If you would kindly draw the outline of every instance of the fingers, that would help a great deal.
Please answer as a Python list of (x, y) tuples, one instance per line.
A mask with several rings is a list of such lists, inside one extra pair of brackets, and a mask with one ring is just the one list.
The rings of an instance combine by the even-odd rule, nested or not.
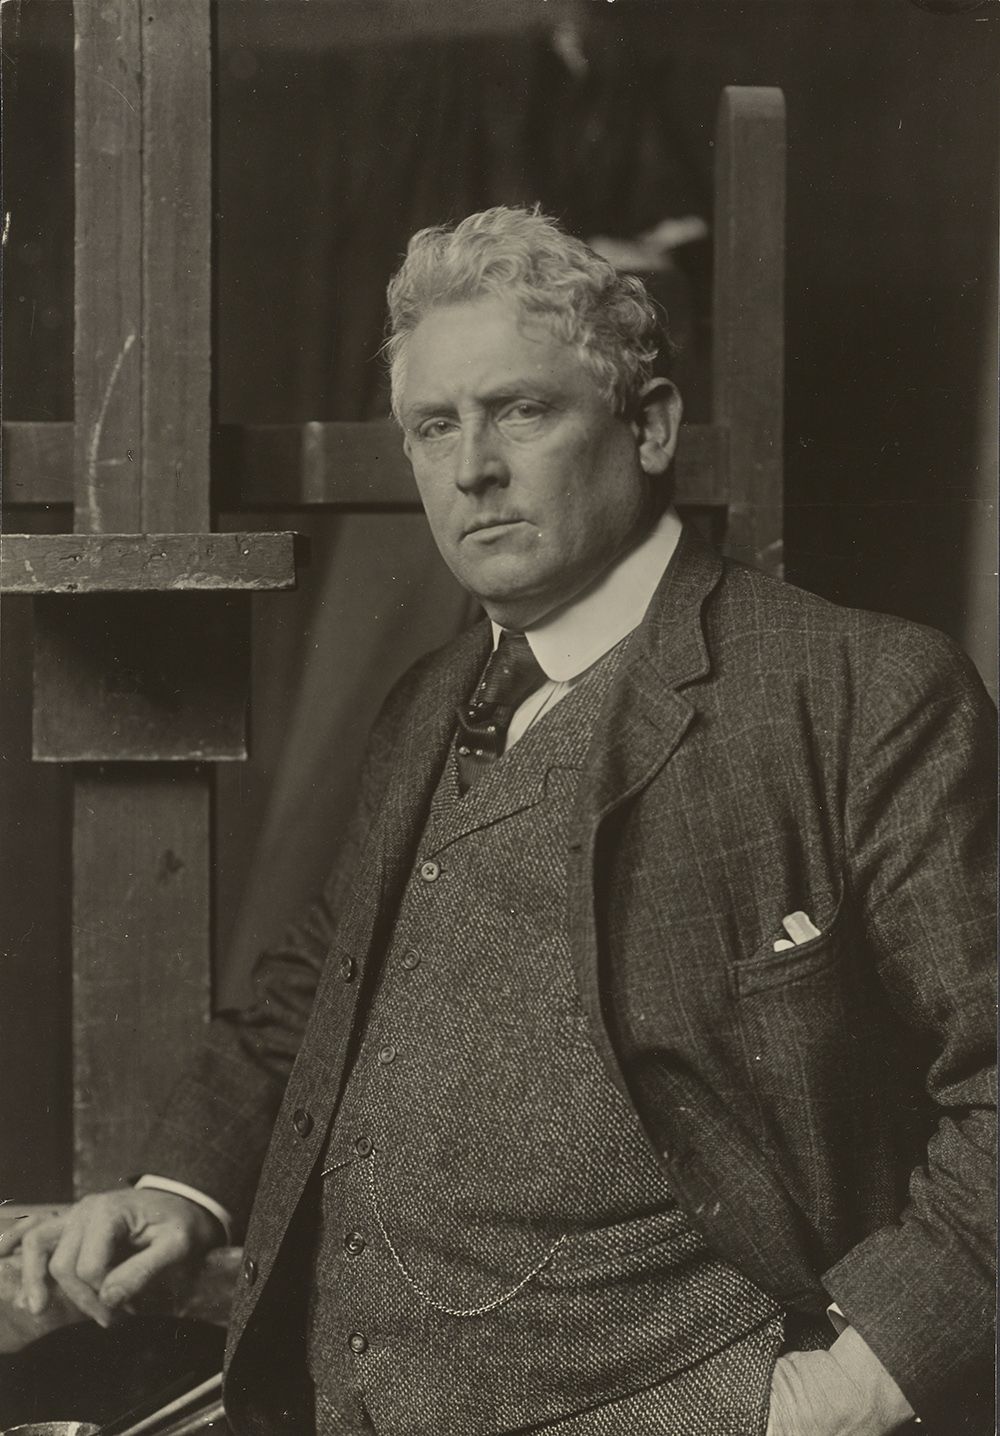
[(98, 1199), (84, 1199), (64, 1215), (25, 1223), (19, 1239), (22, 1266), (20, 1304), (34, 1315), (40, 1315), (48, 1307), (52, 1282), (56, 1283), (73, 1305), (102, 1326), (110, 1326), (113, 1312), (99, 1300), (97, 1292), (113, 1259), (116, 1244), (123, 1239), (126, 1228), (120, 1217)]
[[(82, 1205), (75, 1208), (49, 1261), (48, 1267), (49, 1273), (72, 1303), (81, 1311), (103, 1327), (111, 1325), (112, 1313), (99, 1299), (92, 1285), (79, 1274), (80, 1255), (86, 1233), (86, 1218), (81, 1212)], [(110, 1245), (110, 1234), (106, 1239)]]
[(25, 1224), (19, 1235), (21, 1258), (21, 1290), (19, 1304), (25, 1307), (34, 1315), (40, 1315), (48, 1305), (49, 1289), (47, 1276), (50, 1258), (58, 1246), (65, 1224), (65, 1218), (39, 1218)]
[(24, 1216), (11, 1223), (10, 1227), (0, 1235), (0, 1258), (8, 1257), (16, 1250), (26, 1232), (44, 1220), (48, 1220), (39, 1213), (31, 1216)]
[(47, 1307), (54, 1282), (74, 1305), (101, 1326), (111, 1325), (116, 1309), (126, 1305), (157, 1273), (219, 1242), (218, 1224), (202, 1207), (180, 1196), (155, 1190), (141, 1191), (126, 1189), (85, 1197), (66, 1213), (51, 1217), (38, 1216), (20, 1224), (16, 1237), (7, 1234), (3, 1250), (21, 1249), (21, 1290), (17, 1303), (39, 1316)]
[(83, 1226), (75, 1260), (75, 1277), (104, 1305), (100, 1292), (118, 1254), (129, 1239), (130, 1225), (126, 1211), (119, 1209), (108, 1212), (104, 1211), (95, 1212)]

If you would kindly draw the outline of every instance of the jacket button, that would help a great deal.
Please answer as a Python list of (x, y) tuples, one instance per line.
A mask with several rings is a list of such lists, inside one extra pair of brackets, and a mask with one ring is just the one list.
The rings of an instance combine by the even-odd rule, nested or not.
[(366, 1246), (366, 1241), (363, 1235), (360, 1231), (354, 1230), (347, 1233), (344, 1240), (344, 1247), (347, 1252), (352, 1255), (357, 1255), (364, 1251)]
[(358, 1156), (365, 1157), (371, 1155), (373, 1148), (373, 1143), (368, 1137), (360, 1136), (354, 1141), (354, 1149)]
[(398, 1054), (395, 1046), (390, 1043), (379, 1050), (378, 1055), (378, 1062), (383, 1065), (388, 1065), (395, 1061)]
[(420, 965), (421, 957), (417, 951), (410, 949), (405, 952), (401, 958), (402, 966), (406, 969), (411, 971), (415, 969)]
[(354, 1332), (349, 1336), (348, 1343), (350, 1350), (355, 1354), (360, 1355), (366, 1352), (369, 1344), (366, 1338), (362, 1333)]
[(356, 974), (356, 965), (352, 956), (346, 954), (341, 957), (339, 965), (341, 977), (345, 983), (349, 983), (353, 981)]
[(419, 870), (421, 879), (428, 883), (433, 883), (439, 878), (441, 871), (439, 864), (432, 860), (427, 860), (421, 864)]
[(300, 1108), (293, 1113), (292, 1123), (295, 1131), (300, 1138), (306, 1138), (312, 1130), (313, 1126), (313, 1119), (311, 1114), (307, 1110)]
[(248, 1286), (252, 1286), (256, 1279), (258, 1270), (256, 1261), (249, 1256), (244, 1258), (242, 1265), (242, 1274), (244, 1279)]

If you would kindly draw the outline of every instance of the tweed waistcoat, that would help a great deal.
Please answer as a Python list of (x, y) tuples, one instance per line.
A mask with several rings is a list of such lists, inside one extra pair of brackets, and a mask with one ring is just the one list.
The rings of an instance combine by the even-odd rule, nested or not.
[(567, 824), (590, 733), (621, 656), (617, 649), (460, 797), (453, 758), (446, 764), (431, 804), (413, 880), (404, 894), (349, 1082), (326, 1144), (308, 1354), (320, 1411), (342, 1411), (362, 1429), (366, 1420), (388, 1436), (483, 1436), (561, 1419), (642, 1393), (746, 1340), (749, 1366), (763, 1383), (781, 1331), (774, 1303), (734, 1269), (718, 1260), (676, 1204), (639, 1121), (609, 1078), (592, 1043), (577, 998), (565, 924)]

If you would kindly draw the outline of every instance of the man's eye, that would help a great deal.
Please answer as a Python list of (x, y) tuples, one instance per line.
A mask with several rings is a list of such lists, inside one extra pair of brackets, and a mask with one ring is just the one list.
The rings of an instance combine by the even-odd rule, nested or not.
[(420, 439), (437, 439), (445, 437), (454, 431), (454, 424), (450, 421), (443, 419), (433, 419), (421, 424), (417, 432)]
[(539, 418), (544, 413), (544, 406), (534, 401), (524, 400), (510, 405), (503, 413), (501, 418), (515, 422), (525, 422)]

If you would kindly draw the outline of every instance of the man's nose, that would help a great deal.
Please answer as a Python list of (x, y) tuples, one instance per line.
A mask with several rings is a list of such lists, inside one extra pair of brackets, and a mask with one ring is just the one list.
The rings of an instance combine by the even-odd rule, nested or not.
[(477, 424), (463, 428), (459, 449), (455, 483), (462, 491), (473, 492), (495, 485), (505, 485), (510, 477), (500, 443), (488, 424)]

